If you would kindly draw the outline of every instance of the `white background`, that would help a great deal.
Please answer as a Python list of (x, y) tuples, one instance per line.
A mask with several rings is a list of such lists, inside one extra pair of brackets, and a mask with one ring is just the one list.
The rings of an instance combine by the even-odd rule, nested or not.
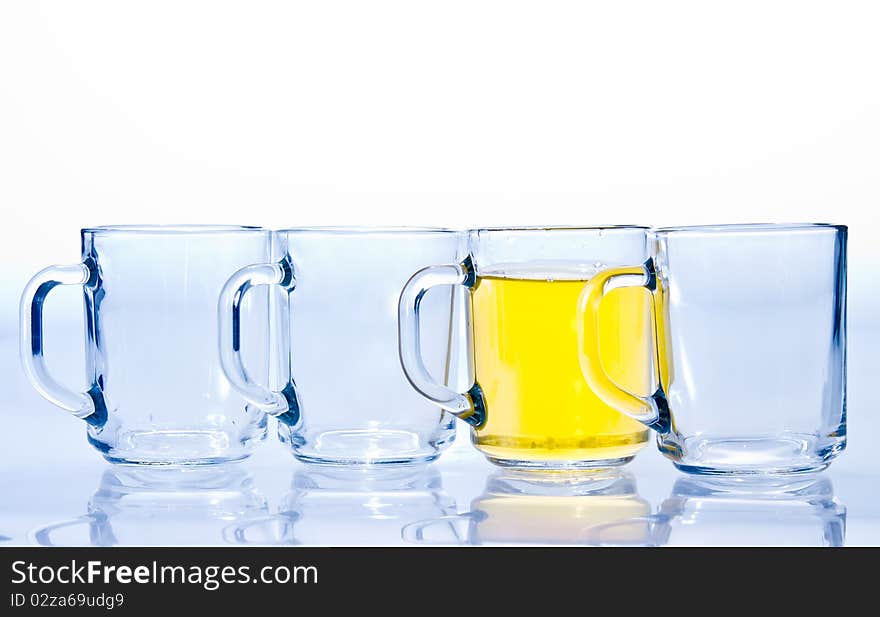
[[(442, 1), (199, 2), (182, 0), (145, 2), (4, 0), (0, 5), (0, 201), (4, 233), (0, 246), (0, 340), (4, 367), (15, 396), (5, 398), (3, 414), (41, 414), (48, 433), (77, 434), (76, 448), (86, 448), (80, 424), (43, 404), (22, 383), (16, 364), (17, 296), (29, 276), (47, 263), (77, 261), (80, 226), (117, 223), (234, 223), (277, 227), (316, 224), (419, 224), (465, 227), (478, 225), (639, 223), (656, 225), (760, 221), (825, 221), (850, 225), (850, 447), (837, 466), (877, 470), (875, 446), (880, 427), (873, 391), (877, 379), (880, 245), (876, 235), (880, 190), (880, 4), (873, 2), (690, 1), (536, 2)], [(63, 290), (48, 313), (62, 344), (78, 340), (81, 314), (76, 293)], [(60, 369), (77, 380), (83, 368), (73, 363)]]
[(872, 253), (871, 231), (880, 197), (880, 7), (874, 2), (691, 1), (539, 2), (444, 1), (198, 2), (183, 0), (142, 2), (4, 0), (0, 5), (0, 198), (8, 233), (2, 244), (3, 276), (15, 283), (43, 262), (75, 258), (80, 226), (111, 223), (214, 222), (291, 226), (306, 224), (431, 224), (463, 227), (482, 224), (635, 222), (653, 224), (748, 221), (828, 220), (852, 225), (852, 270), (866, 272)]

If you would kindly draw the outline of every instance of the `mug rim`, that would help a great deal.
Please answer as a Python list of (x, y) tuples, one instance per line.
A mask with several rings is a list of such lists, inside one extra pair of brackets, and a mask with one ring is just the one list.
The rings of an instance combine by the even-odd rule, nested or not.
[(844, 225), (825, 223), (803, 222), (795, 222), (793, 223), (748, 223), (712, 224), (685, 226), (675, 226), (655, 228), (651, 229), (651, 233), (659, 235), (684, 234), (714, 234), (737, 233), (769, 233), (803, 231), (820, 231), (833, 230), (846, 232), (848, 228)]
[(188, 234), (195, 235), (202, 235), (232, 233), (268, 232), (271, 230), (258, 226), (223, 225), (207, 224), (135, 224), (131, 225), (106, 225), (87, 227), (81, 230), (81, 234), (129, 234), (184, 235)]

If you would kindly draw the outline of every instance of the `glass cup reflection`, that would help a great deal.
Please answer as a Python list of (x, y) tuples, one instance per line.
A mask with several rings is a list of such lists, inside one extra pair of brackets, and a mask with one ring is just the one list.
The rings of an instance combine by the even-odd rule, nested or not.
[(215, 545), (223, 543), (223, 531), (232, 523), (254, 517), (263, 517), (268, 513), (267, 500), (255, 489), (252, 477), (242, 467), (233, 464), (213, 467), (173, 468), (142, 468), (118, 465), (104, 473), (99, 487), (89, 501), (86, 515), (39, 528), (31, 534), (36, 543), (46, 546)]
[[(404, 528), (403, 537), (407, 542), (423, 544), (459, 544), (482, 545), (490, 544), (589, 545), (641, 545), (649, 542), (651, 529), (651, 505), (638, 494), (635, 480), (631, 474), (618, 470), (587, 472), (523, 472), (505, 469), (490, 476), (483, 494), (472, 503), (471, 510), (467, 513), (420, 521)], [(612, 523), (613, 527), (601, 536), (596, 531)]]
[(296, 545), (387, 546), (401, 543), (401, 528), (409, 523), (427, 518), (442, 517), (456, 511), (454, 501), (443, 491), (441, 474), (435, 469), (424, 466), (389, 468), (337, 468), (307, 464), (294, 474), (290, 491), (277, 514), (231, 526), (226, 531), (226, 541), (238, 544), (269, 545)]
[(740, 482), (721, 479), (697, 478), (681, 478), (676, 483), (671, 496), (664, 501), (656, 518), (655, 538), (659, 544), (688, 546), (844, 546), (847, 509), (836, 499), (831, 480), (814, 476), (796, 480), (786, 479)]

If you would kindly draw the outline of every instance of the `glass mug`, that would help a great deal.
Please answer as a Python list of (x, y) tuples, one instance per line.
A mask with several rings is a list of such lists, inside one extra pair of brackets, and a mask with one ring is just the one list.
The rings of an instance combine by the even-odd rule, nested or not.
[[(30, 280), (21, 299), (21, 356), (26, 375), (39, 394), (87, 422), (88, 441), (111, 462), (141, 464), (204, 464), (245, 458), (266, 434), (267, 416), (228, 386), (217, 356), (217, 298), (228, 276), (244, 265), (270, 257), (271, 231), (250, 227), (204, 226), (112, 226), (82, 229), (82, 263), (45, 268)], [(86, 392), (74, 392), (51, 377), (45, 364), (42, 309), (48, 293), (58, 285), (82, 285), (86, 320)], [(239, 318), (249, 329), (248, 345), (241, 350), (255, 376), (268, 379), (268, 335), (264, 317), (268, 311), (268, 295), (264, 289), (239, 307)]]
[[(428, 228), (301, 228), (276, 232), (273, 261), (261, 260), (235, 273), (226, 284), (219, 304), (222, 367), (229, 381), (244, 397), (279, 419), (279, 437), (300, 461), (338, 465), (423, 463), (435, 459), (454, 439), (453, 418), (412, 391), (400, 369), (396, 343), (398, 296), (411, 272), (433, 262), (461, 259), (464, 249), (463, 234), (449, 230)], [(238, 305), (258, 285), (271, 290), (273, 306), (271, 319), (274, 338), (272, 387), (254, 382), (246, 363), (239, 357), (238, 348), (252, 333), (239, 321)], [(461, 295), (448, 288), (425, 299), (424, 313), (431, 332), (422, 339), (431, 373), (444, 381), (454, 380), (459, 372), (454, 365), (459, 355), (450, 347)], [(265, 324), (254, 331), (261, 337)]]
[[(631, 226), (581, 228), (504, 228), (469, 231), (469, 256), (463, 262), (429, 266), (413, 275), (401, 293), (399, 308), (400, 361), (411, 384), (422, 395), (470, 424), (475, 445), (491, 462), (509, 467), (549, 469), (602, 468), (626, 463), (647, 443), (648, 429), (600, 399), (582, 378), (577, 345), (577, 301), (585, 283), (604, 267), (644, 261), (647, 254), (646, 228)], [(423, 297), (436, 286), (466, 287), (470, 297), (470, 334), (474, 383), (465, 394), (437, 382), (425, 368), (423, 341), (426, 330), (436, 335), (424, 318)], [(636, 391), (646, 392), (652, 380), (649, 351), (651, 343), (650, 295), (642, 289), (629, 288), (612, 293), (603, 308), (605, 345), (598, 355), (614, 377)]]
[[(846, 264), (847, 227), (821, 224), (704, 226), (660, 229), (650, 232), (652, 257), (643, 264), (603, 270), (585, 285), (579, 304), (579, 347), (585, 380), (604, 402), (655, 429), (659, 448), (682, 471), (705, 474), (787, 474), (815, 472), (825, 468), (846, 446), (845, 348)], [(660, 385), (650, 397), (633, 393), (595, 360), (596, 349), (604, 343), (602, 308), (606, 289), (612, 284), (643, 286), (653, 293), (656, 331), (654, 351)]]

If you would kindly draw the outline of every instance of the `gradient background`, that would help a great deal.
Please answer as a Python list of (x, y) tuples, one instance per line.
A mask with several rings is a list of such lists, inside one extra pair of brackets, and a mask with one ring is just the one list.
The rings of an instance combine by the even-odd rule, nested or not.
[[(0, 469), (24, 479), (35, 466), (101, 466), (85, 443), (82, 424), (51, 407), (25, 384), (17, 360), (17, 299), (28, 277), (45, 265), (78, 261), (79, 227), (115, 223), (230, 223), (272, 227), (344, 224), (470, 226), (486, 225), (636, 223), (654, 225), (735, 222), (817, 221), (849, 224), (849, 448), (832, 469), (850, 486), (868, 486), (880, 469), (877, 452), (880, 424), (874, 392), (880, 364), (880, 249), (876, 229), (880, 199), (880, 36), (880, 7), (874, 2), (580, 2), (399, 1), (247, 2), (157, 1), (151, 2), (5, 0), (0, 6), (0, 205), (5, 232), (0, 247), (0, 359), (6, 448), (0, 448)], [(82, 308), (78, 289), (54, 292), (46, 312), (49, 362), (70, 385), (82, 383)], [(863, 516), (880, 516), (876, 496), (854, 487), (847, 506), (861, 502)], [(650, 449), (636, 461), (637, 470), (668, 464)], [(6, 480), (5, 503), (16, 483)]]

